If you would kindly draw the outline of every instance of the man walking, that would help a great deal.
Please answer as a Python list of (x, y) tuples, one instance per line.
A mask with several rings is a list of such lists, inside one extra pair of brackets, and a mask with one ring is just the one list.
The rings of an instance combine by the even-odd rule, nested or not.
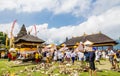
[(90, 71), (90, 76), (92, 76), (93, 72), (94, 74), (94, 76), (96, 76), (95, 63), (94, 64), (95, 58), (95, 50), (97, 49), (93, 48), (92, 50), (89, 50), (89, 65), (90, 69), (89, 73)]

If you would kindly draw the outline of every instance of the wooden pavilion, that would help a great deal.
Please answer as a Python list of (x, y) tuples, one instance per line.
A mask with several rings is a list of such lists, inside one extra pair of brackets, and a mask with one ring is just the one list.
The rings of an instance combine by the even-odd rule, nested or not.
[(39, 46), (46, 41), (42, 41), (44, 40), (38, 38), (38, 37), (31, 35), (30, 36), (30, 32), (28, 35), (26, 29), (24, 23), (20, 31), (15, 39), (15, 43), (14, 41), (15, 45), (15, 49), (16, 47), (19, 51), (21, 53), (25, 52), (25, 53), (29, 52), (33, 52), (37, 51)]
[(68, 39), (62, 44), (66, 44), (68, 47), (73, 46), (77, 43), (81, 42), (85, 43), (84, 42), (88, 40), (89, 41), (93, 43), (93, 46), (97, 47), (101, 46), (100, 47), (106, 46), (110, 46), (111, 47), (117, 44), (117, 42), (104, 34), (103, 34), (100, 32), (96, 34), (87, 35), (85, 34), (82, 36), (78, 37), (74, 37), (70, 39)]

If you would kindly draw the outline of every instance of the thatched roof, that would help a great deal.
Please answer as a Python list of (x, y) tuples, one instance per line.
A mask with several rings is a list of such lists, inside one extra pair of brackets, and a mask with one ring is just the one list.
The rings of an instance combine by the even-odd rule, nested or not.
[(7, 52), (7, 49), (5, 48), (0, 48), (0, 52), (4, 52), (2, 51)]
[(100, 44), (111, 43), (116, 44), (116, 41), (115, 41), (109, 37), (101, 33), (97, 33), (99, 34), (86, 35), (81, 36), (79, 37), (75, 37), (70, 39), (63, 43), (69, 46), (74, 45), (78, 42), (86, 42), (84, 41), (88, 40), (94, 43), (95, 44)]
[(23, 42), (27, 42), (40, 43), (44, 43), (46, 41), (42, 41), (44, 40), (38, 38), (38, 37), (31, 35), (26, 35), (24, 36), (19, 38), (14, 42), (16, 43)]
[(15, 44), (23, 42), (27, 42), (32, 43), (30, 42), (35, 43), (44, 43), (46, 41), (42, 41), (44, 40), (38, 38), (38, 37), (28, 34), (27, 35), (27, 31), (25, 25), (23, 23), (23, 27), (22, 25), (21, 29), (18, 34), (16, 38), (15, 39), (15, 43), (14, 41)]
[(27, 35), (27, 31), (24, 24), (22, 25), (24, 26), (22, 26), (20, 31), (19, 32), (17, 36), (17, 38), (21, 37), (25, 35)]

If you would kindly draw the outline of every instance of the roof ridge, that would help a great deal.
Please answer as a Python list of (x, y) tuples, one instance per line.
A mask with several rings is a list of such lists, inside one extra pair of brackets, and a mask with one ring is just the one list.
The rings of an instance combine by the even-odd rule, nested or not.
[(77, 38), (81, 37), (85, 36), (83, 37), (94, 35), (100, 34), (104, 35), (106, 34), (100, 33), (95, 33), (95, 34), (83, 35), (75, 37), (73, 38)]

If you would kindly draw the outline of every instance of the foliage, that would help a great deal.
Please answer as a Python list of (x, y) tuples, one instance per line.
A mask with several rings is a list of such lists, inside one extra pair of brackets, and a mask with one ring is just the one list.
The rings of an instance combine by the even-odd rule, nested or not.
[[(4, 44), (1, 46), (0, 47), (1, 48), (8, 48), (10, 47), (5, 47), (6, 43), (6, 39), (7, 35), (6, 33), (0, 32), (0, 44)], [(9, 41), (8, 42), (9, 44)]]

